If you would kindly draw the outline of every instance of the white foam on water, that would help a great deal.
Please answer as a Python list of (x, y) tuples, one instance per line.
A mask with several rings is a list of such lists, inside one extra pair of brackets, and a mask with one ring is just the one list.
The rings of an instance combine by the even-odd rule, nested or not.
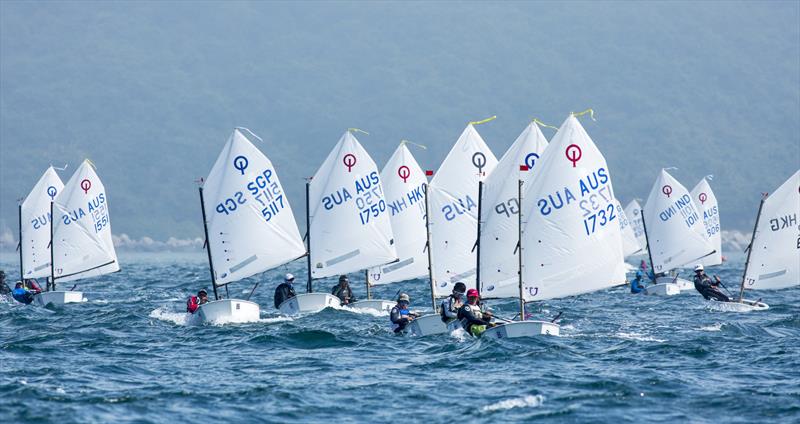
[(187, 318), (190, 314), (183, 312), (176, 312), (168, 310), (164, 307), (159, 307), (149, 313), (149, 317), (163, 321), (170, 322), (174, 324), (181, 325), (187, 325)]
[(712, 332), (721, 331), (722, 323), (719, 323), (719, 322), (709, 326), (700, 327), (699, 330), (704, 331), (708, 331)]
[(454, 338), (459, 342), (465, 342), (466, 340), (470, 340), (474, 338), (468, 334), (464, 329), (463, 327), (456, 328), (458, 329), (452, 330), (449, 334), (450, 336)]
[(500, 401), (493, 404), (482, 407), (481, 412), (491, 412), (516, 408), (523, 408), (527, 407), (532, 408), (539, 407), (543, 404), (544, 398), (542, 395), (529, 395), (519, 398), (513, 398)]
[(614, 336), (618, 338), (631, 340), (644, 341), (648, 341), (662, 343), (667, 340), (661, 339), (657, 339), (653, 337), (647, 336), (640, 333), (633, 333), (618, 332)]
[(345, 311), (357, 314), (368, 315), (375, 317), (389, 317), (389, 311), (381, 311), (371, 308), (354, 308), (342, 305), (340, 306), (334, 305), (328, 307), (338, 310)]

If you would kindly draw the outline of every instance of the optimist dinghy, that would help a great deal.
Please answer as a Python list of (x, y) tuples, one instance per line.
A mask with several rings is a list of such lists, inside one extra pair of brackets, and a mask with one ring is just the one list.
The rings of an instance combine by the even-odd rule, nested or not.
[(469, 287), (476, 287), (476, 253), (474, 249), (477, 235), (477, 203), (479, 182), (484, 180), (493, 170), (497, 163), (497, 159), (476, 130), (474, 126), (486, 121), (469, 122), (439, 168), (425, 193), (428, 214), (429, 264), (430, 270), (431, 300), (434, 313), (417, 318), (409, 324), (409, 330), (412, 335), (420, 336), (447, 333), (448, 329), (438, 312), (437, 297), (444, 297), (450, 294), (456, 282), (463, 282)]
[(744, 299), (744, 290), (774, 290), (800, 285), (800, 246), (796, 243), (800, 236), (797, 225), (800, 220), (800, 171), (797, 171), (771, 195), (764, 195), (761, 199), (747, 256), (738, 301), (723, 304), (726, 308), (733, 307), (738, 311), (764, 310), (770, 307), (764, 303)]
[[(650, 192), (642, 214), (642, 219), (651, 267), (655, 274), (664, 273), (698, 261), (715, 253), (701, 220), (701, 215), (688, 190), (666, 171), (662, 169)], [(644, 290), (647, 295), (678, 295), (681, 291), (694, 290), (693, 282), (674, 276), (661, 276), (656, 278), (655, 283)]]
[(638, 253), (643, 254), (647, 248), (647, 246), (643, 224), (641, 215), (642, 209), (637, 200), (635, 198), (625, 207), (624, 212), (625, 216), (628, 221), (636, 239), (637, 243), (642, 249), (638, 252), (634, 253), (634, 255)]
[[(45, 171), (29, 194), (19, 206), (19, 244), (20, 275), (25, 279), (32, 279), (46, 277), (51, 277), (51, 234), (52, 216), (51, 203), (65, 186), (52, 166)], [(64, 303), (82, 302), (84, 298), (81, 292), (72, 291), (66, 292), (53, 292), (47, 295), (40, 295), (35, 298), (37, 304), (43, 306), (47, 303), (60, 305)]]
[(73, 290), (66, 291), (57, 289), (56, 283), (73, 281), (112, 273), (120, 270), (112, 239), (107, 196), (103, 185), (89, 160), (84, 160), (60, 192), (51, 198), (50, 207), (51, 224), (50, 279), (46, 291), (35, 296), (36, 303), (42, 306), (59, 306), (65, 304), (85, 301), (82, 292)]
[[(337, 297), (324, 293), (313, 293), (313, 279), (321, 278), (360, 271), (397, 261), (397, 254), (380, 174), (374, 161), (352, 133), (356, 129), (350, 129), (345, 132), (306, 187), (307, 207), (307, 239), (309, 255), (307, 259), (308, 272), (307, 293), (288, 299), (278, 307), (286, 315), (316, 312), (329, 306), (339, 306), (341, 302)], [(383, 309), (391, 301), (379, 301), (360, 305), (366, 307)]]
[[(487, 329), (482, 336), (489, 338), (508, 338), (561, 334), (559, 325), (550, 321), (525, 321), (525, 302), (552, 299), (592, 292), (624, 283), (625, 279), (622, 251), (622, 242), (611, 177), (604, 157), (573, 114), (562, 125), (536, 164), (532, 175), (528, 177), (527, 164), (516, 162), (520, 170), (518, 181), (517, 194), (522, 214), (517, 216), (517, 228), (509, 228), (517, 231), (517, 244), (507, 235), (504, 248), (506, 258), (514, 256), (512, 252), (516, 250), (518, 277), (495, 282), (483, 281), (486, 292), (514, 294), (520, 299), (520, 320)], [(487, 284), (497, 284), (495, 290), (488, 290)], [(481, 275), (491, 275), (486, 270)], [(516, 293), (511, 289), (516, 284)]]
[[(292, 211), (272, 162), (252, 144), (245, 132), (260, 140), (256, 135), (244, 128), (236, 128), (221, 152), (205, 181), (199, 189), (211, 280), (214, 293), (214, 300), (198, 307), (197, 313), (205, 323), (240, 323), (257, 321), (260, 317), (260, 306), (248, 299), (221, 299), (218, 289), (232, 283), (279, 266), (303, 256), (305, 251)], [(256, 290), (257, 283), (250, 294)]]

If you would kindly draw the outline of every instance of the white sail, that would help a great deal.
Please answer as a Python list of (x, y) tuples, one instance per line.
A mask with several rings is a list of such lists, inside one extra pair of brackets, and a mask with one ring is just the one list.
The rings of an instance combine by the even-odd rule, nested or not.
[[(506, 152), (484, 182), (481, 213), (481, 253), (480, 257), (481, 277), (481, 293), (483, 297), (502, 298), (519, 296), (518, 277), (519, 264), (517, 249), (519, 236), (518, 225), (519, 204), (518, 197), (518, 183), (520, 179), (527, 185), (538, 171), (536, 166), (547, 145), (547, 141), (536, 123), (530, 123)], [(521, 166), (527, 167), (528, 171), (520, 171)]]
[(619, 222), (622, 239), (623, 257), (626, 258), (640, 252), (642, 248), (638, 241), (633, 227), (628, 219), (626, 214), (618, 200), (616, 200), (615, 205), (619, 218)]
[(399, 261), (375, 267), (369, 270), (370, 282), (374, 285), (385, 284), (422, 277), (428, 273), (428, 260), (425, 248), (427, 240), (425, 221), (425, 212), (424, 195), (427, 183), (427, 179), (423, 171), (405, 144), (403, 143), (395, 151), (381, 172), (381, 179), (385, 192), (385, 199), (390, 215), (390, 221), (395, 240), (395, 246)]
[(654, 272), (661, 273), (689, 264), (693, 264), (712, 253), (713, 249), (705, 233), (701, 214), (692, 199), (687, 189), (666, 171), (662, 169), (651, 190), (644, 208), (644, 215), (647, 238), (652, 259)]
[(50, 276), (50, 227), (51, 223), (50, 204), (65, 186), (51, 165), (43, 174), (21, 205), (21, 232), (22, 266), (24, 278), (37, 278)]
[(634, 233), (636, 239), (644, 254), (647, 250), (646, 241), (642, 219), (641, 215), (642, 209), (638, 201), (632, 200), (624, 210), (625, 215)]
[(311, 222), (310, 227), (312, 278), (318, 278), (358, 271), (398, 260), (389, 216), (391, 211), (386, 202), (379, 171), (375, 163), (351, 132), (346, 131), (314, 176), (310, 184), (309, 202)]
[(745, 289), (778, 289), (800, 285), (800, 171), (798, 171), (765, 200), (752, 246), (752, 250), (745, 280)]
[(706, 235), (709, 240), (712, 247), (716, 252), (701, 259), (699, 262), (706, 266), (718, 265), (722, 263), (721, 245), (721, 233), (719, 209), (717, 199), (705, 177), (691, 190), (691, 196), (695, 204), (702, 213), (703, 223)]
[(104, 186), (89, 161), (85, 160), (75, 172), (55, 199), (54, 204), (53, 240), (54, 274), (57, 282), (69, 281), (116, 272), (120, 269), (112, 239), (108, 201)]
[(527, 301), (550, 299), (595, 291), (624, 283), (625, 275), (620, 232), (611, 177), (604, 157), (576, 118), (570, 115), (553, 138), (537, 166), (538, 176), (524, 190), (524, 230), (522, 239), (523, 255), (523, 294)]
[(235, 129), (222, 150), (203, 185), (204, 204), (207, 222), (209, 243), (217, 286), (246, 278), (281, 265), (304, 255), (305, 249), (291, 207), (272, 163), (239, 129)]
[(491, 173), (498, 161), (471, 123), (465, 129), (448, 154), (431, 182), (429, 194), (432, 254), (433, 258), (433, 274), (436, 296), (445, 296), (451, 293), (453, 285), (457, 282), (463, 282), (469, 287), (475, 287), (476, 259), (475, 244), (477, 240), (477, 217), (478, 183)]

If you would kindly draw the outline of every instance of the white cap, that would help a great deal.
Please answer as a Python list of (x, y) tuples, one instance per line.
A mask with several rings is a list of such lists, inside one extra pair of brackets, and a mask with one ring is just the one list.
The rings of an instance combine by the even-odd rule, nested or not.
[(695, 273), (697, 271), (703, 271), (704, 269), (703, 265), (701, 264), (697, 264), (694, 269)]
[(289, 273), (288, 272), (285, 276), (285, 281), (290, 282), (288, 281), (293, 281), (295, 277), (294, 276), (293, 274)]

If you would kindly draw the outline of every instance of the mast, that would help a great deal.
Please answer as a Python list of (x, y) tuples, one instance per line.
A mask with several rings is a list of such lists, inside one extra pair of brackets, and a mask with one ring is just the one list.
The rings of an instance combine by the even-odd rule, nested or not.
[(203, 187), (199, 187), (199, 191), (201, 203), (201, 208), (205, 238), (205, 242), (207, 253), (211, 278), (215, 299), (215, 300), (219, 300), (213, 263), (212, 257), (210, 249), (210, 243), (205, 208), (204, 204), (203, 191)]
[(308, 274), (307, 279), (307, 293), (313, 293), (312, 276), (312, 269), (311, 250), (310, 245), (311, 247), (310, 216), (310, 181), (306, 183), (306, 217), (307, 231), (306, 235), (307, 247), (307, 270)]
[(54, 203), (51, 199), (50, 206), (50, 282), (46, 286), (46, 290), (51, 290), (55, 291), (56, 285), (54, 275), (54, 245), (53, 241), (54, 239), (53, 220), (54, 216), (53, 213), (54, 207)]
[(481, 288), (480, 279), (480, 247), (481, 225), (482, 198), (483, 186), (483, 181), (479, 181), (478, 194), (478, 208), (477, 215), (478, 213), (477, 226), (476, 255), (476, 289), (480, 292)]
[(369, 269), (365, 270), (365, 282), (366, 286), (367, 298), (369, 300), (371, 300), (371, 294), (369, 276)]
[(20, 269), (19, 267), (20, 273), (20, 282), (23, 282), (24, 286), (24, 278), (23, 259), (23, 255), (22, 232), (22, 204), (20, 203), (18, 207), (18, 213), (19, 218), (18, 222), (19, 226), (19, 251)]
[(651, 271), (653, 274), (653, 282), (655, 282), (656, 276), (655, 270), (653, 266), (653, 262), (652, 257), (651, 250), (649, 246), (649, 240), (647, 232), (643, 209), (640, 209), (640, 213), (642, 220), (643, 228), (646, 241), (646, 247), (648, 252), (648, 256), (650, 263)]
[(753, 245), (755, 238), (763, 206), (768, 195), (764, 194), (761, 199), (756, 218), (749, 246), (744, 270), (739, 294), (739, 302), (742, 302), (745, 284), (745, 280), (749, 266), (750, 262), (750, 257), (753, 249)]
[[(523, 289), (523, 277), (522, 268), (523, 264), (522, 243), (523, 222), (522, 221), (522, 196), (523, 180), (519, 178), (518, 185), (518, 242), (517, 246), (518, 252), (519, 269), (518, 273), (519, 275), (519, 290), (520, 312), (520, 321), (525, 321), (525, 305)], [(519, 168), (524, 171), (528, 168), (524, 165)]]
[[(427, 240), (426, 244), (428, 260), (429, 279), (430, 283), (432, 306), (435, 314), (438, 312), (436, 303), (435, 292), (435, 284), (433, 270), (432, 256), (431, 249), (432, 251), (431, 238), (430, 225), (429, 202), (429, 195), (428, 197), (430, 183), (426, 183), (424, 192), (425, 194), (425, 211), (426, 233)], [(426, 171), (426, 177), (434, 174), (433, 171)]]

